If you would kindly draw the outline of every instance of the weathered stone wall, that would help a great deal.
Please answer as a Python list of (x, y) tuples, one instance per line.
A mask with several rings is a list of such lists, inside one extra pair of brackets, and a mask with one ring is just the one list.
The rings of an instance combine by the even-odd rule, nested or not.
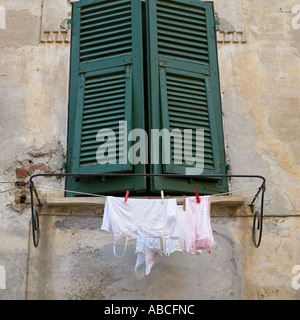
[[(256, 250), (251, 239), (252, 217), (245, 205), (237, 208), (220, 207), (212, 209), (212, 224), (216, 244), (211, 255), (204, 253), (195, 257), (179, 254), (161, 258), (148, 277), (140, 281), (136, 279), (133, 270), (135, 262), (134, 243), (130, 244), (123, 260), (113, 257), (111, 236), (100, 231), (101, 212), (94, 208), (46, 208), (40, 220), (42, 233), (39, 248), (33, 248), (31, 236), (27, 186), (0, 194), (0, 265), (5, 268), (5, 289), (0, 285), (0, 299), (231, 299), (300, 299), (300, 291), (295, 285), (293, 267), (300, 264), (299, 246), (300, 238), (300, 128), (300, 31), (291, 23), (297, 14), (291, 10), (299, 3), (295, 0), (280, 1), (240, 0), (215, 1), (220, 24), (218, 36), (219, 63), (227, 160), (234, 174), (258, 174), (266, 177), (267, 185), (262, 245)], [(5, 7), (5, 24), (0, 22), (0, 131), (1, 143), (0, 164), (0, 192), (15, 188), (15, 181), (27, 182), (33, 172), (60, 172), (66, 153), (69, 53), (70, 49), (66, 20), (69, 14), (69, 1), (64, 1), (57, 13), (60, 23), (52, 22), (46, 7), (51, 8), (48, 1), (36, 0), (0, 0), (0, 6)], [(234, 191), (256, 186), (257, 182), (233, 179), (230, 185)], [(50, 178), (37, 181), (40, 187), (63, 188), (63, 181)]]

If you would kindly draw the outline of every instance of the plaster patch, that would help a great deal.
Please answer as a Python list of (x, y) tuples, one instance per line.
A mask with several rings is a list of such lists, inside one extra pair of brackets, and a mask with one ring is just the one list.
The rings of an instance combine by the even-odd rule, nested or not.
[(224, 0), (214, 0), (214, 6), (216, 15), (219, 22), (219, 29), (217, 32), (217, 41), (220, 43), (242, 43), (246, 42), (246, 32), (244, 20), (244, 16), (242, 4), (241, 0), (229, 0), (225, 2)]
[(38, 34), (40, 17), (31, 13), (29, 10), (6, 10), (6, 17), (5, 30), (1, 30), (1, 25), (0, 28), (0, 47), (3, 48), (8, 47), (12, 47), (16, 48), (29, 45), (36, 45), (38, 42)]
[(43, 0), (42, 5), (42, 11), (41, 28), (40, 41), (50, 43), (54, 42), (59, 43), (70, 43), (70, 30), (68, 27), (68, 21), (71, 17), (71, 3), (79, 0)]

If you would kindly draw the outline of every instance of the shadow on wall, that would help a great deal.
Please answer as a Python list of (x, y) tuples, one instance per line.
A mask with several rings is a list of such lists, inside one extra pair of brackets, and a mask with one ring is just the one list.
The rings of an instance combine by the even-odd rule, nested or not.
[[(111, 235), (99, 230), (103, 219), (98, 216), (51, 216), (41, 215), (40, 220), (42, 231), (39, 248), (30, 250), (28, 270), (27, 299), (57, 299), (80, 300), (93, 299), (116, 300), (179, 299), (242, 299), (244, 284), (244, 275), (241, 260), (241, 253), (236, 245), (228, 228), (221, 222), (214, 221), (213, 230), (215, 244), (211, 255), (206, 252), (195, 256), (175, 251), (170, 257), (164, 256), (160, 257), (153, 267), (150, 274), (141, 280), (137, 279), (134, 270), (137, 257), (135, 253), (135, 242), (129, 242), (124, 257), (120, 259), (116, 258), (113, 253), (113, 240)], [(123, 244), (118, 244), (116, 251), (123, 250)]]

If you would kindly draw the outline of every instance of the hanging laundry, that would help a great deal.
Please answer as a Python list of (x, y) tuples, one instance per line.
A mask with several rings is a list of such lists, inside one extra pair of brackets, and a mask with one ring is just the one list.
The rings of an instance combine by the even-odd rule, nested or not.
[(122, 256), (124, 255), (128, 241), (141, 236), (146, 237), (163, 238), (178, 238), (178, 228), (176, 216), (176, 212), (177, 204), (176, 199), (167, 199), (164, 203), (159, 199), (134, 199), (128, 198), (126, 203), (123, 198), (108, 196), (106, 199), (102, 226), (101, 229), (113, 233), (114, 239), (114, 252), (116, 256), (115, 247), (117, 241), (125, 238), (126, 242), (124, 252)]
[(174, 252), (176, 251), (185, 252), (186, 252), (186, 213), (183, 207), (184, 206), (177, 206), (177, 210), (176, 214), (178, 227), (178, 239), (163, 239), (164, 254), (168, 256)]
[[(177, 206), (177, 213), (178, 229), (179, 235), (178, 239), (163, 239), (164, 254), (168, 256), (176, 251), (189, 253), (193, 255), (197, 254), (201, 254), (202, 250), (207, 249), (210, 253), (213, 240), (206, 243), (210, 244), (207, 248), (203, 242), (201, 245), (197, 239), (201, 239), (203, 234), (202, 227), (206, 230), (208, 229), (209, 238), (204, 233), (204, 237), (211, 239), (212, 231), (211, 233), (210, 218), (210, 204), (206, 202), (210, 200), (201, 196), (200, 205), (196, 200), (197, 206), (200, 206), (202, 201), (202, 206), (204, 210), (198, 207), (200, 216), (195, 215), (193, 211), (185, 209), (184, 210), (184, 206)], [(202, 226), (196, 224), (201, 222)], [(205, 221), (205, 225), (203, 225), (203, 221)], [(198, 231), (198, 237), (197, 234), (197, 229)]]
[(163, 253), (162, 251), (160, 238), (146, 237), (137, 237), (136, 248), (137, 259), (135, 267), (135, 274), (140, 281), (142, 278), (150, 273), (153, 266), (158, 259)]
[[(101, 229), (114, 234), (114, 253), (116, 257), (120, 258), (124, 256), (128, 241), (133, 239), (137, 239), (135, 252), (137, 256), (136, 264), (134, 270), (138, 279), (142, 279), (151, 272), (153, 266), (160, 256), (164, 254), (168, 256), (176, 251), (188, 253), (192, 255), (199, 254), (202, 250), (206, 250), (210, 254), (214, 240), (210, 220), (210, 196), (203, 196), (198, 199), (194, 197), (186, 197), (185, 206), (177, 206), (177, 199), (167, 199), (163, 201), (160, 199), (130, 199), (126, 197), (126, 201), (122, 198), (108, 196), (106, 200), (102, 226)], [(126, 242), (122, 256), (117, 256), (115, 248), (117, 241), (125, 238)], [(163, 250), (161, 246), (161, 239), (163, 243)]]
[(210, 196), (203, 196), (199, 198), (201, 199), (200, 203), (197, 203), (197, 200), (193, 197), (186, 199), (186, 251), (192, 255), (196, 254), (197, 250), (207, 250), (208, 253), (211, 253), (212, 246), (214, 242), (210, 219)]

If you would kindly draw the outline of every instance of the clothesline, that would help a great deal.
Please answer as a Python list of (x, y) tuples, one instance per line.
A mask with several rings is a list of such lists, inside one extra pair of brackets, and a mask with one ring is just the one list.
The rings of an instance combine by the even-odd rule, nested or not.
[(98, 197), (106, 197), (105, 195), (101, 195), (97, 194), (89, 193), (74, 191), (65, 189), (54, 188), (44, 187), (40, 187), (39, 185), (39, 189), (52, 190), (59, 191), (68, 192), (76, 194), (88, 195)]
[(5, 191), (0, 191), (1, 194), (15, 190), (20, 188), (23, 186), (18, 186), (13, 188), (12, 188), (4, 190)]
[[(230, 200), (234, 200), (239, 199), (253, 197), (256, 195), (254, 194), (248, 194), (250, 195), (245, 195), (237, 197), (231, 197)], [(96, 203), (92, 201), (80, 200), (76, 201), (76, 199), (72, 200), (72, 202), (75, 203), (77, 202), (81, 204), (94, 204)], [(220, 200), (211, 201), (211, 203), (215, 203), (224, 201), (224, 199), (220, 199)], [(61, 199), (57, 198), (51, 198), (52, 201), (58, 201)], [(180, 197), (179, 197), (179, 199), (184, 199)]]
[(14, 184), (17, 182), (7, 181), (0, 181), (0, 184)]
[[(41, 187), (38, 188), (40, 189), (58, 191), (68, 192), (76, 194), (86, 195), (96, 197), (103, 198), (107, 196), (105, 195), (101, 195), (92, 193), (88, 193), (70, 190), (57, 188)], [(214, 197), (219, 196), (235, 193), (238, 193), (253, 190), (257, 190), (260, 188), (258, 187), (254, 188), (243, 189), (232, 191), (217, 194), (213, 194)], [(241, 196), (233, 197), (229, 198), (232, 200), (244, 198), (251, 197), (255, 196), (255, 192), (254, 194), (250, 194)], [(20, 186), (17, 186), (17, 187), (2, 191), (0, 191), (1, 194), (4, 193), (20, 188)], [(90, 201), (86, 201), (78, 200), (78, 202), (83, 203), (89, 204), (93, 204), (96, 202)], [(219, 200), (210, 201), (212, 202), (210, 203), (215, 203), (223, 201), (223, 199)], [(72, 199), (73, 202), (76, 202), (76, 199)], [(58, 199), (51, 199), (54, 200), (60, 200)], [(180, 198), (182, 197), (177, 197)]]
[[(68, 192), (76, 194), (88, 195), (98, 197), (106, 197), (106, 195), (101, 195), (97, 194), (89, 193), (82, 192), (69, 190), (65, 189), (55, 188), (43, 187), (39, 187), (39, 189), (49, 190), (58, 191)], [(238, 193), (242, 192), (256, 190), (256, 191), (260, 188), (258, 187), (253, 188), (243, 189), (227, 192), (211, 195), (214, 196), (220, 196), (229, 194), (235, 192), (233, 193)], [(255, 196), (256, 193), (244, 195), (230, 198), (231, 200), (243, 198), (251, 197)], [(86, 201), (78, 200), (78, 202), (83, 203), (92, 203), (94, 204), (96, 202), (90, 201)], [(213, 203), (223, 201), (223, 199), (221, 200), (216, 200), (210, 202)], [(72, 201), (76, 202), (76, 199), (72, 199)], [(58, 199), (52, 199), (55, 200), (60, 200)], [(177, 198), (181, 198), (183, 197), (179, 197)]]

